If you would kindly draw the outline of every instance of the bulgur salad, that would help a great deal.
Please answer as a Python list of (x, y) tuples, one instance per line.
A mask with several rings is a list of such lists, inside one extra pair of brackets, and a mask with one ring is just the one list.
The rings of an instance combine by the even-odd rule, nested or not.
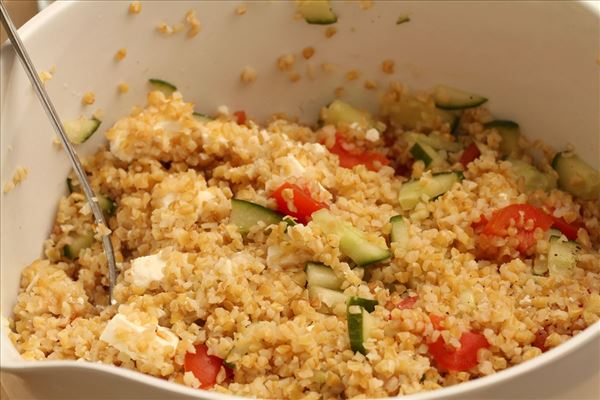
[[(537, 356), (577, 334), (600, 319), (600, 175), (571, 149), (557, 153), (540, 141), (529, 142), (516, 122), (497, 119), (483, 106), (487, 98), (443, 85), (426, 94), (409, 92), (403, 85), (392, 84), (383, 96), (377, 117), (338, 99), (325, 106), (313, 127), (277, 117), (261, 127), (242, 111), (209, 117), (197, 112), (168, 81), (152, 80), (155, 89), (148, 94), (146, 108), (135, 108), (107, 131), (108, 145), (83, 162), (110, 226), (96, 226), (75, 176), (67, 178), (68, 194), (61, 199), (53, 228), (45, 246), (45, 257), (23, 269), (19, 295), (10, 322), (12, 341), (25, 359), (68, 359), (101, 362), (135, 370), (192, 387), (261, 398), (334, 398), (395, 396), (444, 387), (491, 374)], [(120, 270), (114, 293), (116, 305), (108, 305), (108, 270), (99, 237), (110, 230)], [(99, 120), (85, 119), (66, 124), (72, 141), (82, 143), (98, 128)]]

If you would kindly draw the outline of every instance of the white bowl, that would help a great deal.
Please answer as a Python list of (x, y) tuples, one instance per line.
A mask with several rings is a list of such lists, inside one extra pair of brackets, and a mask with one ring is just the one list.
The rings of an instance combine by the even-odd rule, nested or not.
[[(243, 109), (259, 119), (277, 111), (299, 115), (303, 121), (314, 121), (319, 107), (331, 100), (335, 87), (344, 84), (344, 71), (356, 68), (367, 79), (387, 80), (378, 70), (382, 59), (391, 58), (397, 62), (394, 78), (420, 90), (441, 82), (485, 94), (495, 115), (519, 121), (525, 133), (561, 149), (569, 141), (587, 161), (600, 168), (600, 110), (598, 50), (600, 5), (568, 2), (525, 3), (507, 2), (381, 2), (365, 12), (357, 3), (339, 2), (334, 5), (339, 17), (337, 36), (325, 40), (324, 28), (293, 19), (294, 6), (283, 2), (247, 2), (246, 16), (235, 15), (236, 2), (144, 2), (141, 14), (134, 16), (127, 14), (127, 2), (56, 2), (19, 30), (39, 71), (56, 66), (55, 76), (46, 86), (63, 118), (83, 113), (80, 103), (82, 93), (90, 89), (96, 93), (96, 106), (107, 111), (102, 131), (135, 104), (144, 104), (147, 78), (162, 78), (176, 83), (185, 98), (194, 101), (199, 109), (211, 113), (222, 103), (233, 109)], [(51, 227), (57, 201), (64, 192), (64, 179), (69, 167), (65, 154), (52, 146), (54, 134), (12, 50), (5, 43), (1, 56), (1, 150), (2, 184), (8, 180), (19, 165), (29, 168), (29, 177), (8, 195), (2, 195), (1, 246), (1, 313), (8, 317), (15, 301), (21, 268), (41, 255), (42, 244)], [(449, 388), (407, 397), (411, 399), (488, 398), (526, 397), (541, 398), (600, 398), (600, 323), (596, 323), (573, 339), (535, 359), (497, 374)], [(219, 394), (195, 390), (123, 369), (97, 364), (67, 361), (28, 362), (21, 359), (2, 329), (1, 357), (4, 386), (17, 397), (58, 398), (227, 398)], [(299, 51), (306, 46), (316, 47), (315, 65), (328, 61), (341, 67), (333, 74), (318, 73), (316, 79), (291, 84), (286, 76), (276, 70), (275, 59), (282, 54)], [(154, 29), (159, 22), (176, 23), (193, 7), (202, 23), (200, 35), (189, 40), (184, 33), (165, 38)], [(374, 108), (377, 98), (356, 83), (346, 85), (351, 101)], [(248, 87), (241, 84), (238, 75), (247, 64), (258, 71), (258, 80)], [(80, 150), (89, 154), (105, 139), (99, 133)], [(127, 59), (117, 64), (112, 57), (121, 46), (128, 49)], [(132, 88), (127, 95), (117, 95), (116, 85), (123, 80)], [(395, 25), (398, 15), (410, 13), (411, 23)]]

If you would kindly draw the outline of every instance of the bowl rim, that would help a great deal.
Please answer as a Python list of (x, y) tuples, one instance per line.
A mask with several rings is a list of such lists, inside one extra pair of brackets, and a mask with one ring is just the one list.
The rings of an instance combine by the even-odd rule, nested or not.
[[(468, 394), (483, 388), (505, 383), (519, 376), (537, 369), (544, 365), (557, 361), (578, 349), (595, 340), (600, 341), (600, 321), (598, 321), (564, 343), (532, 359), (492, 374), (456, 385), (419, 393), (394, 397), (409, 400), (430, 400)], [(193, 388), (136, 371), (99, 362), (93, 362), (70, 360), (32, 361), (22, 359), (18, 360), (10, 360), (4, 357), (0, 357), (0, 368), (5, 372), (15, 374), (34, 372), (43, 372), (50, 370), (70, 368), (100, 372), (105, 374), (119, 376), (157, 389), (191, 397), (220, 400), (237, 399), (246, 399), (246, 397)], [(55, 16), (81, 4), (79, 1), (67, 1), (57, 0), (38, 13), (23, 25), (18, 31), (21, 38), (24, 42), (36, 31), (42, 28)], [(600, 18), (600, 2), (589, 0), (576, 0), (578, 4)], [(1, 347), (13, 346), (12, 342), (3, 334)], [(3, 50), (10, 45), (8, 38), (0, 47)]]

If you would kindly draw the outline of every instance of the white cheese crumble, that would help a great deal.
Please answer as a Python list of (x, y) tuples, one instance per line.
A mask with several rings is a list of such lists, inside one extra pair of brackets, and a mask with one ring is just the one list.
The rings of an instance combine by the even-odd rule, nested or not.
[[(132, 322), (123, 314), (117, 313), (107, 324), (99, 339), (126, 354), (133, 360), (148, 360), (154, 356), (157, 351), (168, 357), (172, 357), (179, 342), (179, 338), (170, 329), (153, 324), (138, 325)], [(151, 333), (149, 342), (144, 346), (145, 352), (140, 351), (138, 345), (140, 341), (140, 336), (145, 335), (144, 340), (148, 338), (147, 333)]]
[(164, 267), (166, 266), (166, 262), (160, 257), (160, 252), (158, 254), (136, 258), (131, 262), (130, 275), (131, 281), (136, 287), (146, 288), (154, 281), (160, 281), (164, 276)]
[(365, 137), (368, 140), (372, 142), (376, 142), (380, 138), (380, 134), (378, 130), (373, 128), (371, 128), (366, 132)]

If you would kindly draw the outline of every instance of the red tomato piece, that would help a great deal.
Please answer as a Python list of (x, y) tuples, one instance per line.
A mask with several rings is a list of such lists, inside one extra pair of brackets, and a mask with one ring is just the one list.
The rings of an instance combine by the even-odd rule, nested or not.
[(246, 115), (245, 111), (236, 111), (232, 114), (236, 117), (236, 123), (240, 125), (245, 124), (246, 120)]
[(197, 353), (188, 353), (185, 355), (184, 366), (184, 370), (187, 372), (191, 371), (194, 375), (201, 383), (201, 388), (206, 389), (211, 388), (216, 382), (216, 378), (223, 363), (222, 359), (213, 355), (208, 355), (208, 349), (206, 345), (202, 344), (195, 347)]
[(548, 333), (543, 327), (542, 329), (538, 330), (535, 335), (535, 338), (532, 344), (533, 346), (538, 348), (543, 352), (547, 351), (547, 347), (545, 345), (546, 340), (549, 334)]
[(473, 143), (467, 147), (463, 152), (460, 159), (460, 163), (465, 167), (471, 162), (476, 159), (481, 155), (481, 153), (479, 149), (475, 143)]
[(440, 316), (434, 314), (430, 314), (429, 317), (432, 323), (433, 327), (437, 330), (443, 330), (445, 329), (442, 324), (443, 320), (444, 319)]
[(478, 351), (483, 348), (489, 348), (489, 344), (485, 337), (479, 333), (469, 331), (462, 334), (460, 339), (461, 347), (457, 349), (447, 345), (441, 336), (434, 342), (428, 344), (429, 352), (438, 365), (446, 370), (457, 371), (466, 371), (476, 366), (478, 362), (477, 357)]
[(412, 309), (417, 301), (418, 300), (418, 296), (411, 296), (405, 298), (397, 304), (396, 308), (403, 310), (404, 309)]
[(552, 226), (556, 228), (562, 232), (569, 240), (576, 240), (578, 235), (578, 230), (583, 227), (579, 221), (575, 221), (571, 223), (567, 223), (562, 217), (553, 217), (553, 224)]
[(336, 141), (334, 145), (328, 149), (330, 152), (337, 155), (341, 166), (350, 169), (357, 165), (362, 164), (372, 171), (376, 171), (380, 168), (379, 164), (383, 166), (387, 165), (391, 162), (383, 155), (376, 152), (361, 152), (355, 153), (347, 150), (342, 146), (345, 142), (343, 138), (340, 134), (336, 134)]
[(527, 204), (514, 204), (503, 208), (494, 212), (491, 218), (483, 229), (483, 233), (487, 235), (506, 236), (508, 227), (511, 225), (511, 221), (514, 221), (515, 225), (519, 230), (518, 236), (519, 240), (518, 250), (522, 253), (526, 252), (535, 242), (533, 230), (526, 230), (521, 222), (521, 215), (525, 223), (529, 220), (533, 220), (533, 228), (540, 228), (545, 231), (549, 229), (554, 222), (553, 218), (542, 210), (534, 206)]
[[(310, 220), (310, 216), (319, 209), (327, 208), (327, 205), (313, 200), (309, 191), (295, 184), (285, 182), (272, 193), (271, 197), (275, 199), (277, 203), (279, 211), (287, 215), (289, 215), (297, 219), (299, 223), (306, 224)], [(283, 197), (282, 191), (286, 189), (291, 189), (293, 192), (293, 203), (296, 210), (290, 210), (286, 201)]]

